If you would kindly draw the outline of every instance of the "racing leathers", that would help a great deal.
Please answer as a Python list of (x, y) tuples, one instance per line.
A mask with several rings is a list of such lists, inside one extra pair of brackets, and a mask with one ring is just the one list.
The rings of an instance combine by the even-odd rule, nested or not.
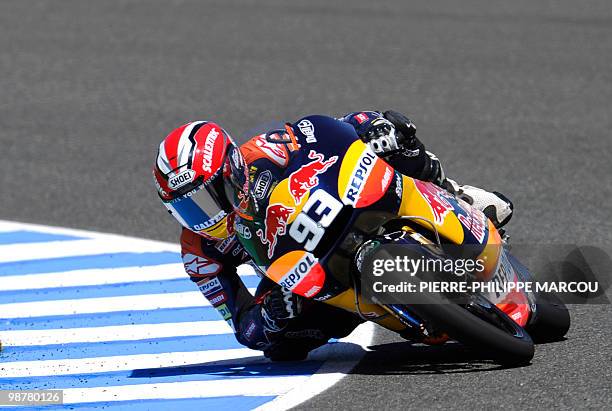
[[(182, 256), (186, 272), (211, 304), (233, 329), (237, 340), (247, 347), (264, 351), (265, 355), (275, 360), (297, 360), (305, 358), (309, 351), (324, 344), (331, 338), (341, 338), (348, 334), (362, 321), (352, 313), (318, 302), (297, 297), (263, 276), (253, 296), (245, 283), (250, 278), (238, 276), (237, 267), (251, 260), (233, 233), (223, 240), (217, 241), (207, 239), (185, 228), (181, 236)], [(337, 120), (352, 125), (359, 136), (371, 146), (373, 150), (401, 173), (419, 179), (441, 184), (445, 181), (439, 162), (433, 155), (425, 151), (423, 144), (416, 138), (414, 125), (405, 117), (395, 112), (364, 111), (351, 113)], [(239, 148), (249, 170), (250, 192), (255, 199), (261, 199), (278, 183), (290, 157), (287, 141), (279, 138), (277, 143), (268, 133), (253, 137)], [(237, 225), (236, 230), (244, 230), (239, 234), (246, 239), (257, 234), (248, 232), (248, 227)], [(290, 126), (296, 130), (306, 124), (299, 121)]]

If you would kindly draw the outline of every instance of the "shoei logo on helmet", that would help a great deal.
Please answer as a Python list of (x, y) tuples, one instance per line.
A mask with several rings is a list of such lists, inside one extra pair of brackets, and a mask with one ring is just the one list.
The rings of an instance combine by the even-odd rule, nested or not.
[(214, 128), (212, 128), (209, 132), (206, 138), (203, 150), (203, 159), (202, 166), (203, 170), (207, 172), (212, 173), (211, 167), (213, 159), (215, 143), (217, 138), (220, 134), (219, 131)]
[(171, 177), (168, 182), (168, 186), (173, 190), (175, 190), (193, 181), (196, 174), (194, 170), (189, 169), (180, 173), (174, 177)]

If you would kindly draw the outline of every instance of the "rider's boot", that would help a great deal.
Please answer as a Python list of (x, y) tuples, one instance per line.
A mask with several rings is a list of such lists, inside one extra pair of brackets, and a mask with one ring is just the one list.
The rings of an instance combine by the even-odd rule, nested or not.
[(460, 185), (451, 179), (445, 178), (441, 185), (445, 189), (484, 213), (493, 223), (496, 228), (500, 228), (509, 222), (513, 214), (513, 203), (505, 196), (498, 192), (490, 192), (483, 189), (467, 185)]

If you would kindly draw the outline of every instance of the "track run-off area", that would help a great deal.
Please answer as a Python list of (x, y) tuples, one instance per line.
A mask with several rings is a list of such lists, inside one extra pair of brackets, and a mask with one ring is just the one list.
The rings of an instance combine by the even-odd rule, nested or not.
[[(117, 408), (124, 409), (233, 409), (285, 409), (305, 401), (339, 381), (361, 358), (374, 334), (372, 324), (364, 324), (346, 339), (335, 341), (315, 351), (303, 362), (273, 363), (264, 358), (260, 352), (245, 348), (236, 341), (230, 327), (208, 303), (184, 273), (178, 246), (174, 244), (100, 233), (11, 222), (0, 220), (0, 338), (3, 347), (0, 353), (0, 390), (63, 389), (64, 404), (77, 409)], [(253, 291), (260, 280), (253, 272), (245, 269), (239, 272), (246, 285)]]

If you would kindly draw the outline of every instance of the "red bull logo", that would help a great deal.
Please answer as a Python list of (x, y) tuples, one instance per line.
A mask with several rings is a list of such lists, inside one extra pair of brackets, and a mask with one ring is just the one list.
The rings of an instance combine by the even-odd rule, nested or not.
[(434, 218), (434, 222), (438, 225), (442, 224), (447, 213), (453, 209), (453, 207), (449, 201), (445, 197), (445, 192), (433, 184), (425, 182), (415, 179), (414, 182), (416, 187), (421, 195), (429, 205)]
[(269, 204), (266, 210), (265, 229), (265, 233), (260, 229), (256, 232), (262, 243), (268, 246), (268, 253), (267, 251), (268, 258), (272, 258), (277, 242), (277, 237), (285, 234), (287, 222), (294, 210), (294, 208), (284, 206), (282, 203)]
[(485, 215), (477, 209), (471, 207), (470, 212), (469, 218), (462, 214), (458, 214), (458, 219), (462, 222), (465, 227), (467, 227), (477, 240), (482, 244), (485, 238), (486, 226), (486, 222)]
[(334, 156), (324, 161), (324, 155), (316, 152), (314, 150), (310, 150), (308, 158), (314, 160), (309, 163), (302, 166), (297, 170), (292, 173), (289, 177), (289, 191), (296, 204), (300, 203), (303, 197), (309, 190), (318, 185), (319, 181), (318, 175), (323, 173), (337, 161), (338, 156)]

